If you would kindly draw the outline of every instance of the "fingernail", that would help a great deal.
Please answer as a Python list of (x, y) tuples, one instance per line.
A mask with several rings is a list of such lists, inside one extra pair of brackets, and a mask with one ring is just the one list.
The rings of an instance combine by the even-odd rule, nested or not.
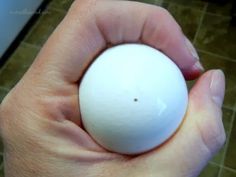
[(202, 65), (198, 60), (192, 67), (191, 70), (197, 70), (204, 71), (204, 67)]
[(225, 78), (224, 73), (220, 70), (217, 70), (213, 71), (211, 78), (211, 82), (210, 87), (212, 99), (218, 106), (222, 107), (223, 102), (224, 98), (225, 90)]
[(195, 60), (199, 60), (199, 55), (198, 55), (196, 50), (193, 45), (187, 37), (185, 37), (185, 43), (187, 48), (190, 53), (194, 58)]

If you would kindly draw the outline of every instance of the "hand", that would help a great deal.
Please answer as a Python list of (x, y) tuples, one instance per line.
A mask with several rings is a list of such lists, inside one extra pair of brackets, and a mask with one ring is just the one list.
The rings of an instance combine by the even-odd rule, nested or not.
[(82, 127), (78, 99), (78, 86), (85, 70), (98, 54), (109, 46), (124, 43), (144, 43), (160, 50), (170, 57), (179, 66), (187, 80), (198, 77), (201, 72), (201, 67), (194, 49), (183, 34), (179, 26), (167, 11), (160, 7), (125, 1), (81, 0), (74, 2), (67, 15), (48, 40), (30, 68), (21, 80), (4, 99), (0, 108), (0, 122), (1, 134), (4, 144), (4, 161), (6, 177), (93, 177), (97, 176), (108, 177), (136, 177), (140, 176), (175, 177), (195, 177), (223, 144), (225, 140), (225, 134), (221, 118), (222, 116), (221, 110), (224, 94), (224, 74), (218, 70), (209, 71), (202, 75), (190, 92), (188, 109), (182, 125), (172, 137), (162, 145), (153, 150), (138, 156), (126, 156), (106, 151), (93, 140)]

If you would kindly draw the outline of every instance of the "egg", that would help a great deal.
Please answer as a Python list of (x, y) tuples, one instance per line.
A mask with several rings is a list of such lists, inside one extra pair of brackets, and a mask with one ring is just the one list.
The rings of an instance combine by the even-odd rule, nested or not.
[(131, 155), (143, 153), (157, 147), (168, 139), (177, 129), (180, 125), (185, 114), (188, 102), (188, 93), (185, 80), (181, 72), (175, 63), (165, 55), (156, 49), (143, 44), (121, 44), (106, 50), (94, 60), (85, 73), (81, 81), (79, 88), (79, 100), (82, 122), (86, 130), (97, 143), (109, 151), (124, 154)]

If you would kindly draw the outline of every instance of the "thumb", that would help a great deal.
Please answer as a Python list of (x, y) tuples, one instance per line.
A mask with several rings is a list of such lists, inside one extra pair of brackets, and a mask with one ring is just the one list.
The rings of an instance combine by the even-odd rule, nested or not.
[(157, 164), (157, 168), (166, 169), (164, 168), (172, 166), (171, 175), (174, 169), (175, 176), (197, 176), (208, 161), (223, 145), (225, 141), (225, 133), (222, 121), (222, 113), (221, 108), (224, 96), (225, 84), (225, 80), (223, 72), (219, 70), (211, 70), (202, 75), (190, 92), (189, 99), (188, 109), (186, 113), (185, 118), (181, 126), (174, 136), (172, 137), (164, 144), (159, 148), (151, 152), (151, 163)]
[(187, 116), (191, 118), (192, 116), (192, 120), (188, 120), (197, 125), (198, 129), (204, 143), (211, 154), (215, 154), (221, 147), (225, 141), (225, 133), (223, 124), (222, 119), (222, 109), (221, 109), (223, 102), (225, 90), (225, 78), (223, 72), (220, 70), (213, 70), (208, 72), (202, 76), (193, 88), (190, 93), (189, 110)]

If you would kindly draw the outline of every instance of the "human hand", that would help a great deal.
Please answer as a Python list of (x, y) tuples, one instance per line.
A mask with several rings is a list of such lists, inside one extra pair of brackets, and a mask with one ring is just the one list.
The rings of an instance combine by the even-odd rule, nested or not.
[(183, 72), (186, 79), (192, 79), (199, 76), (201, 69), (193, 48), (189, 45), (180, 28), (167, 11), (159, 7), (133, 2), (123, 1), (82, 0), (74, 2), (68, 14), (51, 36), (40, 52), (33, 64), (22, 79), (11, 91), (4, 100), (0, 108), (0, 122), (1, 134), (4, 144), (4, 161), (6, 177), (87, 177), (98, 176), (137, 177), (141, 176), (180, 177), (193, 177), (197, 176), (206, 163), (219, 149), (225, 141), (225, 134), (221, 118), (222, 116), (221, 109), (224, 93), (224, 75), (218, 70), (209, 71), (202, 75), (189, 94), (189, 104), (185, 119), (175, 134), (161, 146), (138, 156), (129, 156), (108, 152), (97, 144), (84, 130), (81, 121), (78, 99), (78, 89), (79, 83), (86, 69), (96, 56), (109, 46), (124, 43), (144, 43), (160, 50), (171, 58)]

